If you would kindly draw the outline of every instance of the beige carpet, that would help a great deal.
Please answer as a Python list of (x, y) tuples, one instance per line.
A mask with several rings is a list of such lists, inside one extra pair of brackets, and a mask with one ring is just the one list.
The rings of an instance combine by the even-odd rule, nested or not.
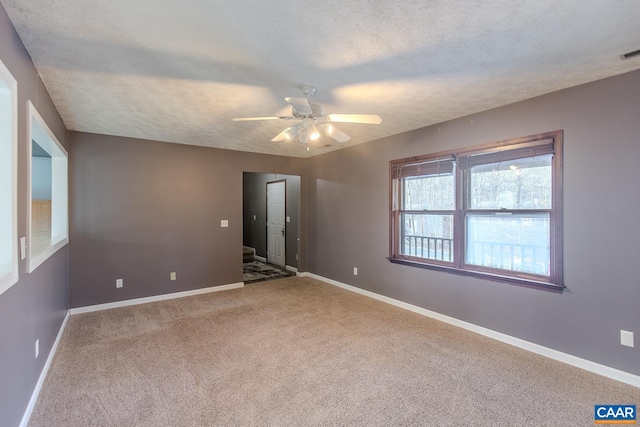
[(362, 426), (422, 425), (435, 426), (593, 426), (593, 404), (604, 403), (640, 403), (640, 390), (347, 291), (311, 279), (294, 277), (249, 285), (241, 289), (80, 315), (71, 316), (30, 422), (29, 427), (270, 425), (274, 426), (355, 425)]

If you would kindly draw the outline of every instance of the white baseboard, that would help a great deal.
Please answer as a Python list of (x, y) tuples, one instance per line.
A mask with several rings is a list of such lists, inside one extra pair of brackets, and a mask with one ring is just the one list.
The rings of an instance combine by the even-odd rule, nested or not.
[(215, 292), (240, 288), (244, 287), (244, 283), (241, 282), (237, 283), (210, 287), (192, 290), (141, 298), (127, 300), (115, 302), (82, 307), (70, 309), (70, 314), (73, 315), (98, 311), (141, 304), (185, 297)]
[(299, 277), (307, 277), (308, 273), (306, 272), (296, 272), (296, 276)]
[(255, 259), (266, 263), (267, 261), (268, 260), (264, 257), (259, 256), (254, 253), (254, 257)]
[(27, 427), (30, 418), (40, 393), (41, 389), (50, 367), (68, 320), (70, 313), (68, 309), (59, 330), (40, 375), (21, 421), (18, 427)]
[(297, 268), (292, 266), (286, 265), (285, 268), (288, 272), (289, 271), (296, 273), (298, 272), (298, 269)]
[(511, 336), (429, 310), (369, 291), (349, 285), (311, 273), (306, 273), (307, 276), (344, 289), (402, 308), (488, 337), (532, 352), (585, 370), (597, 374), (640, 388), (640, 376), (636, 375), (584, 359)]

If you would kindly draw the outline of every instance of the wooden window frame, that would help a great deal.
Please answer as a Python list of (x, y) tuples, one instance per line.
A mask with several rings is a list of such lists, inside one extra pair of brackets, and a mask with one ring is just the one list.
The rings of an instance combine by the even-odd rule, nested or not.
[[(390, 201), (389, 199), (390, 219), (389, 262), (474, 277), (560, 293), (565, 287), (563, 281), (562, 221), (563, 217), (562, 203), (563, 199), (562, 176), (563, 150), (563, 130), (558, 130), (529, 136), (474, 146), (457, 150), (453, 150), (389, 161), (389, 169)], [(511, 209), (506, 212), (529, 213), (545, 212), (549, 214), (550, 276), (540, 275), (469, 264), (465, 261), (466, 237), (466, 218), (468, 213), (492, 213), (498, 209), (469, 209), (467, 205), (469, 186), (469, 166), (460, 168), (457, 162), (475, 155), (498, 153), (519, 153), (526, 149), (535, 152), (536, 147), (552, 147), (551, 178), (552, 201), (550, 209)], [(453, 231), (454, 255), (453, 263), (401, 254), (400, 247), (402, 215), (413, 212), (402, 210), (403, 185), (404, 179), (408, 177), (399, 172), (402, 167), (415, 169), (415, 164), (424, 164), (451, 157), (456, 158), (455, 177), (455, 203)], [(522, 155), (514, 154), (522, 158), (532, 157), (536, 154)], [(418, 211), (418, 213), (437, 213), (440, 211)]]

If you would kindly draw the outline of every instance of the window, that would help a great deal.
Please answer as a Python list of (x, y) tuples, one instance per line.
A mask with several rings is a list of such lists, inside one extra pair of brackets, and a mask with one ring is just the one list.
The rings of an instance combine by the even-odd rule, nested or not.
[(0, 60), (0, 237), (0, 291), (0, 295), (18, 281), (17, 194), (17, 82), (3, 63)]
[(29, 250), (28, 271), (31, 272), (68, 242), (68, 220), (67, 153), (46, 124), (31, 102), (28, 102), (29, 132), (29, 183), (30, 197), (28, 229), (28, 246)]
[(562, 130), (460, 150), (391, 161), (391, 226), (390, 261), (395, 262), (483, 277), (522, 285), (560, 291), (563, 287), (562, 272), (562, 192), (561, 188), (562, 160)]

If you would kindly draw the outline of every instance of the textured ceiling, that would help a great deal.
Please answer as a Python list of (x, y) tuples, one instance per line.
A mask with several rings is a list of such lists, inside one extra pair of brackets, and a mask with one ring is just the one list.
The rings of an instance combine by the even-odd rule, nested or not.
[[(212, 1), (208, 0), (1, 0), (32, 58), (67, 127), (73, 130), (256, 152), (305, 157), (403, 132), (565, 88), (640, 68), (640, 57), (621, 62), (619, 55), (640, 48), (640, 0), (501, 0), (497, 1), (361, 0)], [(353, 138), (342, 145), (324, 137), (312, 144), (309, 152), (300, 142), (270, 142), (289, 122), (232, 122), (233, 117), (291, 114), (283, 97), (301, 95), (299, 86), (310, 83), (319, 89), (313, 101), (323, 104), (325, 112), (379, 114), (383, 120), (381, 125), (342, 124), (338, 127)]]

